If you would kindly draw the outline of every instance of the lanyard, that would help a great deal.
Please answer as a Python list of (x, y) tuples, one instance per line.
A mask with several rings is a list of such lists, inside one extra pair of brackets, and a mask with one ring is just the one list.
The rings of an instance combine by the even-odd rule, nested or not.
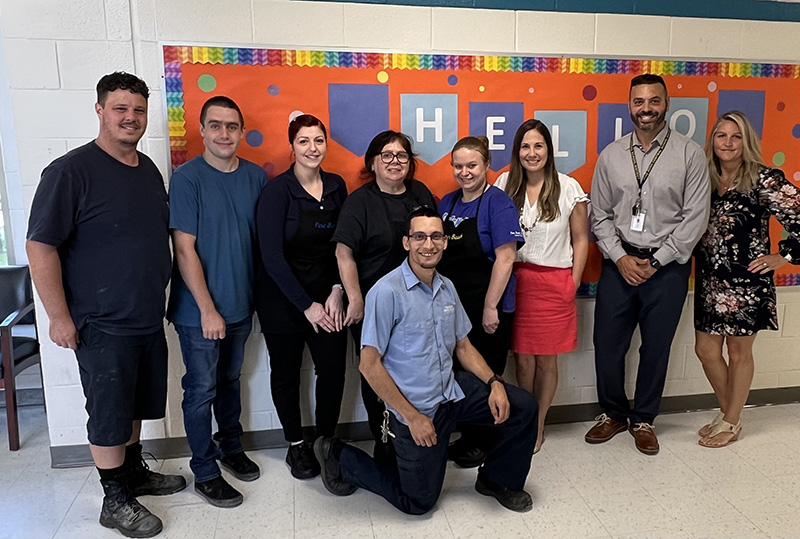
[(666, 146), (670, 136), (671, 131), (669, 127), (667, 127), (667, 132), (657, 152), (648, 167), (643, 177), (640, 176), (640, 172), (634, 150), (633, 137), (635, 133), (631, 133), (631, 138), (629, 147), (636, 180), (638, 185), (638, 193), (636, 203), (632, 209), (632, 213), (634, 216), (638, 215), (641, 209), (641, 198), (642, 188), (655, 164)]
[(665, 137), (653, 159), (647, 169), (643, 177), (641, 177), (634, 150), (633, 137), (633, 132), (631, 136), (630, 144), (629, 148), (636, 179), (640, 194), (643, 185), (646, 181), (653, 167), (663, 151), (669, 139), (671, 131), (669, 127)]

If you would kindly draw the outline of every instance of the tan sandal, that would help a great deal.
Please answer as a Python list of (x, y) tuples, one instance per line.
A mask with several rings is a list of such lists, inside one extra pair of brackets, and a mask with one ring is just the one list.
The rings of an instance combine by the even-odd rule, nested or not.
[[(719, 424), (713, 428), (709, 436), (700, 439), (698, 442), (701, 446), (711, 448), (719, 448), (724, 447), (733, 442), (737, 441), (742, 430), (741, 421), (734, 425), (721, 419)], [(720, 445), (715, 445), (710, 443), (717, 435), (729, 433), (733, 435), (728, 441)]]
[(698, 430), (698, 435), (702, 438), (708, 437), (711, 432), (724, 418), (724, 413), (720, 410), (715, 416), (710, 423), (706, 424)]

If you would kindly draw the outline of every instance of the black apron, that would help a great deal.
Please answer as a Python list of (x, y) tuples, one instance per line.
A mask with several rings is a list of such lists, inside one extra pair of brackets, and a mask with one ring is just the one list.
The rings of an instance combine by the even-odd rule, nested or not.
[(450, 218), (456, 203), (461, 197), (456, 195), (447, 213), (447, 218), (444, 223), (444, 231), (448, 238), (448, 243), (441, 260), (436, 269), (443, 275), (452, 281), (466, 312), (474, 325), (476, 320), (481, 321), (486, 296), (490, 283), (493, 266), (493, 261), (488, 258), (483, 249), (480, 239), (478, 225), (478, 219), (483, 193), (480, 194), (474, 218), (464, 219), (457, 228)]
[[(335, 245), (331, 243), (339, 213), (340, 208), (325, 210), (321, 202), (317, 209), (300, 212), (297, 231), (291, 242), (284, 245), (284, 254), (287, 262), (296, 277), (313, 301), (318, 302), (324, 305), (331, 291), (332, 285), (338, 282), (338, 268), (335, 264), (333, 253)], [(319, 246), (323, 246), (331, 251), (330, 256), (320, 257)], [(308, 250), (310, 245), (314, 245), (316, 249)]]

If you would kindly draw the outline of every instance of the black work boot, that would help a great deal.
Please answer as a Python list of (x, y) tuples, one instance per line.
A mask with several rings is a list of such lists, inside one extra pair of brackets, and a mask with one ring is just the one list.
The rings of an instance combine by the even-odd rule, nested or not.
[(172, 494), (183, 490), (188, 484), (182, 475), (167, 475), (154, 472), (150, 470), (142, 455), (141, 444), (137, 442), (126, 447), (125, 464), (128, 474), (128, 484), (134, 496), (154, 495), (158, 496)]
[(116, 529), (126, 537), (137, 538), (145, 538), (154, 537), (162, 531), (163, 525), (161, 520), (138, 502), (124, 480), (118, 480), (125, 477), (118, 477), (117, 479), (101, 481), (105, 494), (99, 521), (101, 525), (107, 528)]

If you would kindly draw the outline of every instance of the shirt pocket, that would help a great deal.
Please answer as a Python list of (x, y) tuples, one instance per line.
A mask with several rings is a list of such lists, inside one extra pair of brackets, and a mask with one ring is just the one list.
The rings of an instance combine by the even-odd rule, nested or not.
[(426, 357), (432, 350), (434, 345), (432, 321), (421, 321), (408, 324), (403, 328), (403, 343), (405, 352), (411, 357)]

